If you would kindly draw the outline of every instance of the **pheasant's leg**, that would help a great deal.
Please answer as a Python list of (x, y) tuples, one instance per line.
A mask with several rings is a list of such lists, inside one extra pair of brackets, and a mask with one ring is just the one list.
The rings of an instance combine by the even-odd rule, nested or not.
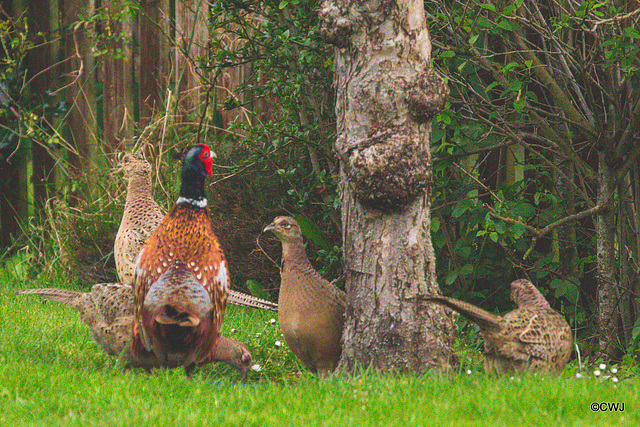
[(191, 379), (191, 375), (194, 370), (197, 364), (193, 363), (192, 364), (184, 366), (186, 376), (190, 379)]

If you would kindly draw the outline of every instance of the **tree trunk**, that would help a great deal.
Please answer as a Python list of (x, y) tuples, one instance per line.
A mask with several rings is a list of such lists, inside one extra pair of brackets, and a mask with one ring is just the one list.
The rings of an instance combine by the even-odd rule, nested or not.
[(636, 323), (640, 315), (640, 173), (637, 168), (631, 171), (632, 176), (633, 190), (633, 221), (635, 232), (635, 241), (633, 245), (634, 250), (632, 254), (634, 261), (633, 266), (635, 269), (635, 280), (633, 280), (630, 291), (632, 295), (633, 312), (634, 312)]
[(598, 317), (597, 321), (600, 356), (606, 359), (615, 357), (618, 352), (615, 345), (617, 337), (617, 311), (618, 301), (616, 293), (617, 289), (615, 249), (615, 237), (616, 231), (613, 205), (614, 181), (614, 172), (606, 160), (606, 152), (598, 152), (598, 160), (598, 205), (607, 205), (609, 208), (602, 211), (598, 214), (596, 220), (598, 281), (597, 288)]
[(637, 263), (638, 251), (636, 246), (637, 236), (639, 230), (636, 225), (637, 219), (637, 214), (634, 204), (632, 174), (628, 174), (618, 187), (618, 193), (620, 197), (620, 204), (619, 223), (617, 228), (618, 236), (620, 284), (618, 294), (621, 325), (621, 340), (624, 344), (624, 348), (627, 348), (633, 337), (633, 329), (635, 322), (633, 300), (633, 292), (634, 284), (638, 279)]
[[(133, 82), (132, 51), (131, 46), (133, 34), (132, 18), (124, 20), (111, 19), (106, 22), (104, 30), (108, 52), (103, 61), (103, 92), (104, 114), (104, 148), (112, 152), (117, 150), (120, 144), (132, 139), (134, 118), (133, 103)], [(111, 16), (122, 13), (122, 5), (119, 1), (105, 0), (102, 4)]]
[(140, 34), (139, 63), (138, 67), (140, 87), (140, 123), (142, 127), (149, 123), (154, 115), (163, 108), (163, 99), (167, 84), (169, 64), (169, 24), (171, 16), (169, 4), (170, 0), (141, 0), (140, 5), (139, 32)]
[(340, 370), (352, 372), (357, 368), (371, 366), (380, 370), (421, 372), (430, 367), (449, 369), (453, 362), (452, 346), (454, 334), (452, 315), (437, 306), (423, 303), (420, 296), (439, 293), (435, 271), (435, 256), (431, 241), (428, 185), (431, 175), (429, 140), (432, 117), (444, 104), (449, 91), (443, 81), (431, 68), (431, 46), (422, 2), (418, 0), (398, 0), (394, 2), (359, 2), (351, 0), (324, 1), (320, 13), (323, 24), (322, 30), (327, 40), (337, 46), (335, 64), (337, 135), (335, 149), (340, 159), (342, 202), (343, 244), (348, 302)]

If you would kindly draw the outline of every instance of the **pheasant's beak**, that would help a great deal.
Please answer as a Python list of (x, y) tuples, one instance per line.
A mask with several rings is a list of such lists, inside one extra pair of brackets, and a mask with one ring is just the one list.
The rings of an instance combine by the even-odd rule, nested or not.
[(272, 223), (270, 224), (266, 227), (264, 228), (263, 232), (265, 232), (270, 231), (275, 229), (275, 225), (276, 224)]

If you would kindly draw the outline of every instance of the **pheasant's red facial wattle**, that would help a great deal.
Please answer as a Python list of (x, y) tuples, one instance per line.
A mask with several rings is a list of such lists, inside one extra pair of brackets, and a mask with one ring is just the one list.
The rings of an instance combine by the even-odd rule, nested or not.
[(212, 176), (212, 171), (213, 159), (212, 157), (210, 148), (205, 144), (200, 144), (201, 148), (202, 146), (202, 151), (198, 157), (204, 163), (206, 171), (209, 176)]

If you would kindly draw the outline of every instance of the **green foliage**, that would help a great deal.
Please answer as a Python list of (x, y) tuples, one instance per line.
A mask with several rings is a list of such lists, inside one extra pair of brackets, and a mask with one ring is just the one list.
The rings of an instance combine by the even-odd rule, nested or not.
[(331, 85), (331, 49), (321, 41), (317, 26), (317, 18), (313, 10), (314, 2), (288, 2), (268, 1), (246, 4), (230, 1), (220, 1), (212, 4), (210, 11), (211, 47), (206, 69), (213, 78), (239, 65), (251, 62), (254, 69), (227, 98), (214, 100), (216, 109), (240, 111), (240, 106), (252, 106), (252, 111), (241, 110), (251, 115), (250, 123), (239, 121), (230, 124), (228, 131), (221, 136), (221, 144), (233, 146), (238, 156), (238, 170), (250, 164), (261, 173), (277, 176), (286, 193), (279, 202), (282, 207), (302, 212), (311, 218), (310, 211), (321, 207), (325, 216), (336, 209), (335, 203), (327, 204), (321, 195), (326, 192), (335, 201), (337, 181), (334, 171), (334, 160), (330, 150), (334, 134), (334, 114)]
[[(629, 97), (632, 105), (637, 103), (640, 72), (638, 64), (639, 32), (625, 16), (632, 11), (627, 4), (609, 1), (575, 3), (561, 10), (539, 3), (479, 1), (457, 3), (425, 2), (434, 47), (433, 56), (436, 65), (448, 79), (452, 95), (450, 101), (433, 123), (432, 152), (436, 156), (432, 191), (434, 224), (432, 231), (438, 262), (438, 278), (445, 292), (490, 309), (498, 307), (504, 312), (510, 305), (507, 291), (509, 282), (518, 277), (528, 277), (539, 287), (555, 308), (560, 306), (583, 337), (594, 337), (590, 316), (595, 310), (596, 238), (592, 220), (588, 217), (538, 237), (532, 230), (540, 230), (566, 216), (593, 206), (597, 176), (593, 152), (601, 149), (601, 139), (620, 138), (606, 129), (625, 129), (628, 119), (612, 119), (612, 110), (620, 117), (628, 117), (628, 112), (615, 101), (608, 102), (602, 97), (619, 91)], [(591, 138), (577, 125), (565, 119), (571, 112), (554, 90), (556, 83), (579, 113), (592, 118), (601, 133)], [(575, 249), (576, 258), (561, 246), (566, 239)], [(593, 83), (602, 79), (609, 81), (607, 88)], [(570, 184), (558, 185), (561, 179)]]
[(339, 275), (340, 251), (339, 207), (337, 163), (331, 149), (335, 135), (335, 124), (332, 83), (332, 49), (321, 40), (318, 29), (318, 19), (315, 10), (317, 2), (272, 0), (250, 3), (225, 0), (211, 3), (209, 11), (210, 45), (208, 56), (199, 61), (212, 84), (219, 84), (217, 78), (232, 72), (238, 66), (250, 63), (253, 71), (245, 76), (226, 97), (213, 90), (210, 101), (214, 111), (228, 111), (240, 114), (240, 118), (226, 124), (226, 131), (214, 137), (216, 145), (227, 148), (228, 175), (238, 174), (243, 198), (255, 197), (262, 200), (263, 212), (260, 219), (267, 225), (277, 213), (292, 215), (301, 218), (304, 235), (313, 243), (309, 246), (309, 258), (331, 263), (326, 270), (329, 281)]
[(25, 20), (2, 19), (0, 25), (0, 161), (4, 161), (16, 154), (21, 145), (25, 145), (33, 143), (52, 149), (60, 147), (62, 142), (51, 126), (51, 121), (65, 113), (68, 108), (63, 101), (56, 100), (55, 96), (50, 95), (44, 100), (34, 96), (28, 89), (28, 78), (25, 64), (27, 55), (35, 46)]

